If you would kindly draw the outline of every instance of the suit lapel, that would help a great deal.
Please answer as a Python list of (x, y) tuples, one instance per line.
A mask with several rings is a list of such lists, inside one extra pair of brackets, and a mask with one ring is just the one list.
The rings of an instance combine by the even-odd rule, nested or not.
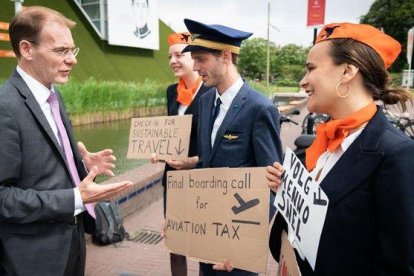
[[(333, 204), (342, 198), (348, 193), (359, 185), (368, 177), (381, 161), (383, 157), (383, 152), (378, 151), (378, 138), (385, 127), (385, 118), (381, 110), (378, 110), (376, 114), (359, 136), (351, 145), (326, 176), (320, 185), (329, 198), (330, 204)], [(349, 172), (351, 167), (352, 173)]]
[(206, 153), (206, 157), (211, 155), (211, 141), (210, 124), (212, 113), (214, 108), (215, 92), (216, 91), (211, 91), (211, 94), (210, 92), (205, 96), (206, 110), (202, 116), (204, 117), (201, 122), (202, 133), (201, 137), (200, 137), (202, 141), (201, 142), (203, 146), (204, 144), (204, 150), (202, 150)]
[(60, 154), (61, 157), (64, 161), (65, 159), (64, 153), (57, 140), (57, 139), (52, 130), (49, 123), (34, 96), (26, 84), (17, 72), (16, 70), (11, 80), (19, 92), (25, 100), (26, 104), (33, 114), (35, 118), (46, 133), (48, 137), (53, 143), (56, 148)]
[[(217, 132), (212, 151), (210, 161), (214, 156), (214, 155), (217, 150), (218, 146), (222, 139), (224, 134), (227, 130), (234, 119), (240, 111), (242, 108), (246, 100), (248, 92), (248, 87), (246, 83), (244, 83), (229, 107), (229, 108), (224, 119)], [(210, 135), (210, 140), (211, 138), (211, 133)], [(212, 112), (211, 110), (210, 115)]]
[(176, 114), (176, 115), (178, 114), (178, 110), (179, 104), (177, 101), (177, 93), (173, 93), (173, 98), (170, 102), (170, 114)]
[[(192, 114), (193, 116), (197, 114), (198, 114), (198, 109), (197, 107), (198, 103), (199, 93), (197, 93), (195, 97), (193, 99), (190, 104), (185, 111), (184, 114)], [(177, 112), (178, 114), (178, 110), (177, 108)]]

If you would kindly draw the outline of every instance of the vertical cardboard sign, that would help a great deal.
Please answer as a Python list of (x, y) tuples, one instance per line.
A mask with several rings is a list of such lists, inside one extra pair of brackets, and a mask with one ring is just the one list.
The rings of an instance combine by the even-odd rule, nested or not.
[(222, 263), (224, 259), (230, 260), (233, 267), (256, 272), (266, 272), (268, 247), (269, 209), (269, 190), (266, 184), (265, 168), (217, 168), (167, 172), (167, 179), (166, 246), (173, 252), (195, 258), (210, 263)]
[(284, 218), (288, 225), (288, 237), (290, 242), (298, 251), (302, 255), (304, 255), (313, 269), (315, 266), (319, 242), (327, 211), (329, 201), (326, 195), (317, 183), (313, 181), (312, 177), (294, 153), (290, 148), (286, 148), (286, 151), (283, 166), (285, 171), (282, 177), (282, 183), (277, 192), (274, 204)]
[(178, 160), (182, 160), (188, 158), (189, 143), (190, 139), (192, 115), (185, 115), (181, 116), (166, 116), (156, 117), (134, 118), (131, 120), (131, 124), (129, 140), (129, 145), (127, 155), (127, 159), (149, 159), (153, 153), (156, 153), (158, 159), (163, 160), (171, 159)]
[(279, 259), (279, 263), (277, 276), (301, 276), (301, 274), (297, 263), (295, 254), (293, 249), (288, 240), (288, 238), (287, 234), (284, 230), (282, 233), (281, 240), (281, 250)]

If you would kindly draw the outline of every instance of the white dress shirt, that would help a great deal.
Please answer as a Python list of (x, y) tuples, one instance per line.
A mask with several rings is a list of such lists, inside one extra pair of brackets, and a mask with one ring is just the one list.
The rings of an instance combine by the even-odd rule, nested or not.
[[(34, 96), (45, 116), (56, 138), (61, 146), (60, 136), (59, 138), (57, 126), (54, 119), (50, 105), (47, 101), (51, 92), (49, 90), (54, 90), (53, 87), (48, 88), (36, 80), (24, 71), (18, 65), (16, 69), (22, 78), (27, 85)], [(79, 189), (74, 187), (75, 203), (75, 209), (74, 216), (86, 210), (83, 204), (82, 198)]]
[[(327, 151), (320, 155), (317, 161), (315, 168), (312, 170), (311, 175), (316, 183), (320, 184), (321, 182), (329, 172), (344, 153), (355, 140), (362, 132), (363, 128), (362, 128), (347, 136), (336, 150), (332, 152)], [(320, 174), (318, 179), (315, 178), (320, 171)]]
[(213, 147), (217, 132), (222, 123), (231, 104), (233, 100), (243, 85), (244, 83), (241, 77), (239, 76), (235, 83), (224, 92), (223, 92), (221, 96), (216, 89), (216, 96), (214, 102), (214, 108), (216, 105), (217, 97), (218, 99), (219, 97), (222, 102), (219, 113), (215, 121), (212, 129), (211, 138), (211, 146)]

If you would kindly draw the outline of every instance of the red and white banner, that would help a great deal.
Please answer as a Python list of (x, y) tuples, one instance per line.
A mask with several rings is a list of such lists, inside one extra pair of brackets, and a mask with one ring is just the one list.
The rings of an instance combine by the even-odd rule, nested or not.
[(323, 26), (324, 25), (325, 15), (325, 0), (308, 0), (308, 4), (307, 23), (307, 27), (314, 27), (314, 28)]

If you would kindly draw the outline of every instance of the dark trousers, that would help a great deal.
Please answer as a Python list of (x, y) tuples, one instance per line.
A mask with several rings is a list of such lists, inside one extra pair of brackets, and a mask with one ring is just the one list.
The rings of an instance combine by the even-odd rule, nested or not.
[(213, 266), (212, 264), (202, 263), (200, 263), (200, 272), (201, 270), (203, 276), (227, 276), (231, 275), (244, 276), (256, 276), (259, 274), (257, 273), (251, 272), (239, 269), (234, 269), (230, 272), (225, 271), (215, 270), (212, 268)]
[(81, 276), (85, 274), (86, 256), (86, 249), (84, 233), (84, 228), (82, 218), (78, 224), (71, 225), (73, 232), (70, 251), (67, 264), (64, 275), (67, 276)]

